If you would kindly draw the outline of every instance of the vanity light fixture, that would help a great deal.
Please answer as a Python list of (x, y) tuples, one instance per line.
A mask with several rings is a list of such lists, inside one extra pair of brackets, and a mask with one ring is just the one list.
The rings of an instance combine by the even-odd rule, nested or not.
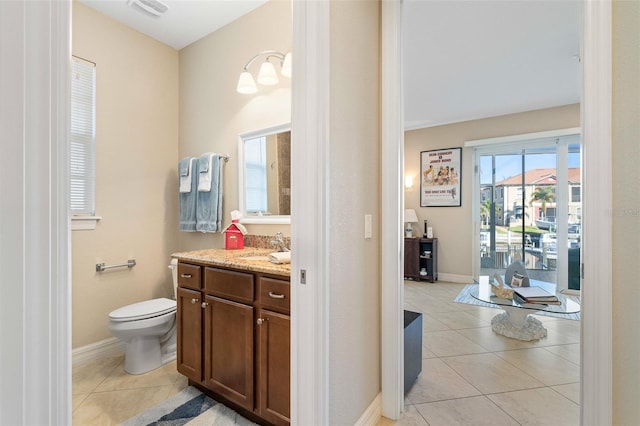
[(252, 94), (257, 92), (256, 82), (247, 68), (259, 57), (264, 56), (265, 59), (260, 68), (257, 80), (257, 84), (268, 86), (278, 84), (279, 80), (274, 65), (270, 60), (274, 58), (280, 61), (281, 74), (286, 77), (290, 78), (292, 74), (291, 61), (291, 53), (284, 54), (277, 51), (264, 51), (257, 54), (248, 61), (240, 75), (237, 86), (237, 92), (244, 94)]

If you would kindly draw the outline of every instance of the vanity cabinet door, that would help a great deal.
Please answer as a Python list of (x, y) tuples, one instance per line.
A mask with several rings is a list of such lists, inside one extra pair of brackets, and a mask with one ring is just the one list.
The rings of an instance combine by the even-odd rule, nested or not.
[(282, 314), (261, 309), (257, 321), (258, 345), (258, 369), (257, 373), (258, 407), (258, 415), (275, 425), (289, 425), (290, 421), (290, 317)]
[(189, 378), (197, 382), (202, 381), (202, 309), (201, 305), (202, 301), (202, 297), (201, 292), (179, 287), (177, 291), (177, 370)]
[(251, 411), (254, 407), (254, 330), (253, 325), (254, 307), (212, 296), (205, 296), (205, 304), (204, 344), (205, 370), (204, 385), (231, 401)]

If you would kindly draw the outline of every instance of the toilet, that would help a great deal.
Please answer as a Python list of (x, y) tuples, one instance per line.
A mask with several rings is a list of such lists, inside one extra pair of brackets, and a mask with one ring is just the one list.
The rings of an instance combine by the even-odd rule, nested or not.
[[(158, 298), (125, 306), (112, 311), (109, 315), (109, 329), (113, 336), (124, 342), (126, 346), (125, 361), (125, 372), (132, 374), (140, 374), (148, 372), (174, 360), (176, 356), (176, 300), (165, 298)], [(177, 286), (177, 260), (173, 258), (169, 267), (172, 271), (174, 298)]]

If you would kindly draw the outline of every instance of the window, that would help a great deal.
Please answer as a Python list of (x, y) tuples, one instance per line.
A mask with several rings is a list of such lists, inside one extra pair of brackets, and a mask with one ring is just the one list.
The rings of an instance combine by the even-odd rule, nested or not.
[[(474, 276), (491, 275), (497, 272), (501, 274), (516, 259), (523, 261), (531, 278), (556, 284), (561, 289), (579, 290), (579, 252), (582, 242), (579, 234), (581, 218), (579, 199), (581, 151), (579, 129), (568, 129), (551, 136), (545, 133), (543, 138), (535, 134), (525, 135), (509, 140), (502, 138), (467, 142), (466, 146), (474, 147), (474, 164), (480, 165), (474, 179), (474, 218), (479, 218), (474, 232), (477, 237), (476, 254), (474, 258)], [(487, 206), (475, 201), (480, 200), (492, 185), (498, 193), (500, 188), (506, 188), (504, 201), (497, 199), (495, 206)], [(556, 245), (557, 237), (567, 238), (566, 243)], [(485, 217), (495, 217), (495, 221), (486, 221)]]
[(245, 169), (246, 191), (246, 198), (247, 202), (246, 209), (247, 213), (263, 213), (267, 212), (267, 176), (266, 153), (266, 137), (263, 136), (245, 141)]
[(72, 229), (95, 229), (95, 223), (99, 218), (95, 216), (95, 64), (73, 56), (72, 62), (71, 103), (70, 144), (70, 212), (72, 216)]
[(574, 186), (572, 187), (571, 188), (571, 201), (574, 202), (581, 202), (581, 187), (579, 186)]

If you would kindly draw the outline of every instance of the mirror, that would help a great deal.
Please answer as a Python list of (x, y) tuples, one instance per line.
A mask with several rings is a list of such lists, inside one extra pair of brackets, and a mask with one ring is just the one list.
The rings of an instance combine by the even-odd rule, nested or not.
[(239, 174), (238, 186), (239, 190), (239, 209), (242, 214), (241, 223), (280, 224), (290, 224), (290, 177), (291, 173), (290, 158), (291, 137), (290, 124), (268, 128), (246, 133), (240, 135), (238, 152), (239, 164), (238, 168)]

